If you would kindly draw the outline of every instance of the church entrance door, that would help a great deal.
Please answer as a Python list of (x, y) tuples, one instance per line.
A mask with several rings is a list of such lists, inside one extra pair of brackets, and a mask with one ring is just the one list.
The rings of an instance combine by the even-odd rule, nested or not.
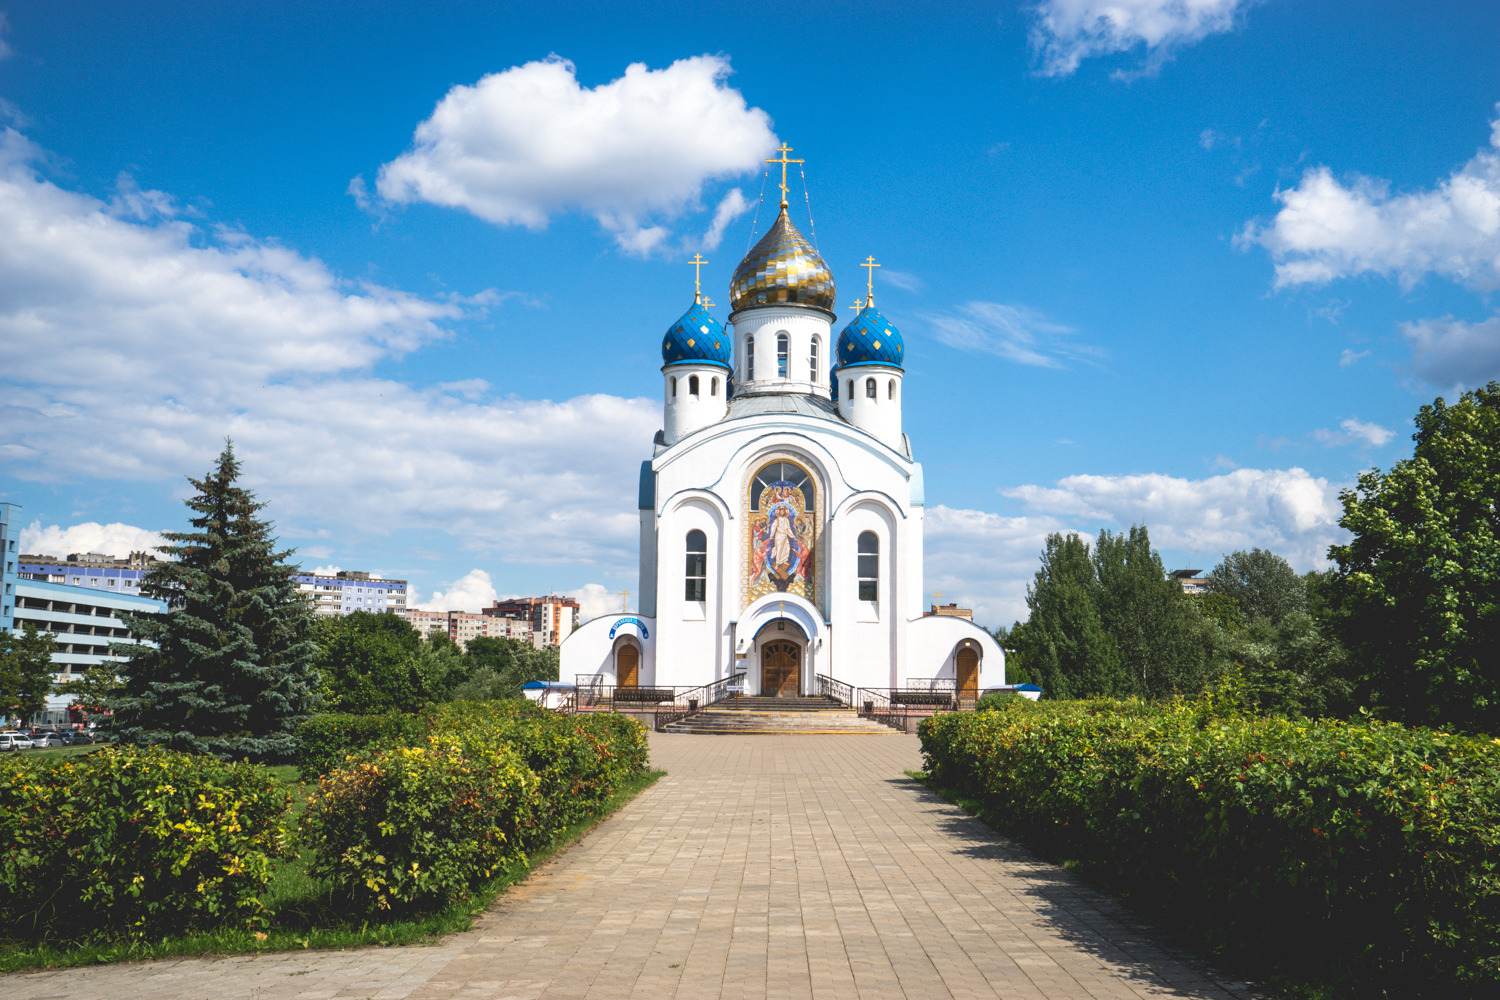
[(979, 658), (976, 650), (965, 648), (958, 651), (956, 659), (956, 678), (957, 695), (960, 702), (972, 705), (977, 698), (977, 685)]
[(799, 696), (800, 668), (800, 649), (797, 644), (787, 641), (773, 641), (761, 646), (761, 695), (771, 697), (795, 697)]
[(619, 647), (616, 653), (616, 683), (618, 687), (624, 687), (633, 688), (638, 686), (639, 650), (633, 645), (628, 643)]

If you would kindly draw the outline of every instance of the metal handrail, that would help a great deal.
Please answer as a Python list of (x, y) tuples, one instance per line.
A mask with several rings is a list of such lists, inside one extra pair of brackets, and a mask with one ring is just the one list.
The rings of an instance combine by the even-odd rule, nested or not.
[(843, 705), (852, 707), (854, 703), (855, 690), (853, 686), (827, 675), (817, 674), (816, 678), (819, 696), (830, 698)]
[(731, 693), (728, 688), (743, 680), (745, 673), (739, 672), (701, 686), (681, 689), (673, 699), (670, 707), (664, 708), (658, 706), (655, 712), (654, 728), (660, 732), (664, 727), (705, 710), (710, 706), (728, 699)]
[(902, 732), (906, 732), (906, 718), (904, 712), (897, 711), (886, 689), (880, 688), (858, 688), (855, 693), (857, 711), (859, 715), (888, 726)]

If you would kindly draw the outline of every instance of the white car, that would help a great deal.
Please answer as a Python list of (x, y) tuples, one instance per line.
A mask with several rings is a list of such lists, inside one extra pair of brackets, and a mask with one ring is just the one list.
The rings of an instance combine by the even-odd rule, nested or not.
[(34, 746), (33, 741), (23, 733), (5, 732), (0, 734), (0, 751), (29, 749)]

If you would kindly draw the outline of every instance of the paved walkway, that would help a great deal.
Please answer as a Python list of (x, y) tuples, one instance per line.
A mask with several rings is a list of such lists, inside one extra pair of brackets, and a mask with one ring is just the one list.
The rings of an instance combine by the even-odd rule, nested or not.
[(1191, 957), (1177, 953), (1064, 871), (1036, 859), (902, 775), (920, 764), (915, 736), (652, 736), (653, 761), (669, 775), (507, 895), (472, 930), (434, 946), (171, 961), (0, 977), (0, 992), (9, 1000), (171, 1000), (175, 998), (410, 998), (414, 1000), (544, 998), (1041, 998), (1249, 997), (1248, 987), (1219, 980)]

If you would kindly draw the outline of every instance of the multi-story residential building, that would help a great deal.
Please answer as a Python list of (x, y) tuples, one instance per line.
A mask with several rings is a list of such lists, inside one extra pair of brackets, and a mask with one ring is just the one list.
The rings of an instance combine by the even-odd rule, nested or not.
[(1183, 592), (1191, 596), (1198, 596), (1208, 593), (1207, 581), (1197, 577), (1203, 570), (1193, 569), (1180, 569), (1172, 571), (1169, 575), (1179, 584)]
[(466, 649), (469, 641), (478, 636), (515, 639), (538, 645), (535, 632), (527, 620), (492, 616), (487, 613), (476, 614), (459, 611), (428, 611), (410, 608), (405, 614), (406, 620), (425, 635), (437, 632), (445, 633), (456, 643)]
[(155, 556), (143, 551), (129, 553), (128, 557), (123, 559), (101, 553), (72, 553), (65, 558), (36, 554), (22, 554), (19, 559), (19, 572), (23, 578), (124, 594), (139, 595), (142, 581), (152, 565), (158, 561)]
[(540, 638), (540, 645), (556, 646), (561, 644), (578, 625), (579, 603), (574, 599), (553, 594), (541, 597), (526, 597), (495, 601), (490, 607), (483, 610), (483, 615), (505, 618), (516, 618), (528, 620)]
[[(82, 587), (33, 579), (20, 579), (15, 585), (14, 627), (21, 628), (28, 622), (53, 635), (59, 646), (52, 658), (55, 668), (54, 683), (61, 684), (92, 666), (115, 663), (117, 658), (111, 651), (111, 643), (137, 643), (120, 616), (121, 612), (149, 612), (166, 610), (163, 602), (103, 586)], [(54, 693), (49, 695), (45, 710), (32, 721), (43, 723), (68, 722), (70, 695)]]
[(316, 614), (323, 617), (345, 616), (355, 611), (406, 614), (407, 580), (372, 578), (368, 572), (352, 571), (340, 571), (332, 575), (299, 574), (294, 577), (301, 591), (310, 596)]
[(15, 522), (15, 514), (19, 509), (19, 505), (0, 502), (0, 632), (9, 631), (13, 625), (13, 615), (16, 597), (15, 588), (19, 575), (16, 535), (20, 528)]

